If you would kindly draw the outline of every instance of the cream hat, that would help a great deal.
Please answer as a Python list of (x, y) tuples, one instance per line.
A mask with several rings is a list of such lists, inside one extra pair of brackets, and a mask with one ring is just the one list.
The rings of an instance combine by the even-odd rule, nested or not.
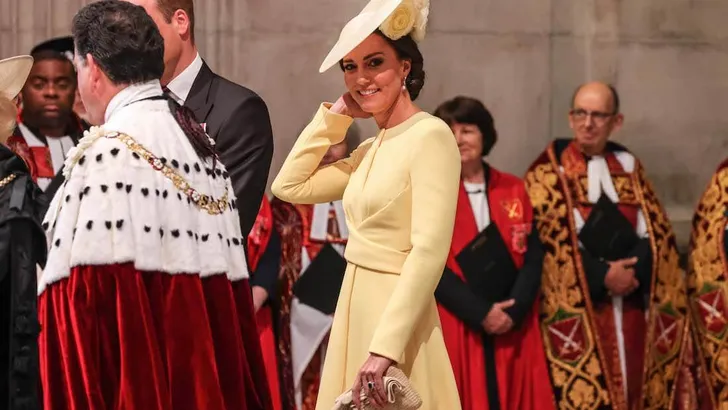
[(323, 73), (342, 59), (375, 31), (379, 28), (387, 37), (396, 40), (410, 33), (417, 42), (423, 39), (429, 11), (429, 0), (371, 0), (359, 14), (347, 23), (341, 32), (338, 40), (329, 53), (320, 67), (319, 72)]
[(23, 56), (18, 56), (0, 60), (0, 92), (6, 97), (11, 100), (15, 98), (22, 89), (33, 66), (33, 57), (25, 55)]

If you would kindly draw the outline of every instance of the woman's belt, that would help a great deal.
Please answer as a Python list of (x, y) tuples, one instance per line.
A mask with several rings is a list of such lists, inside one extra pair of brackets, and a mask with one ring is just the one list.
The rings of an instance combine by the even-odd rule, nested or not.
[(370, 270), (379, 271), (394, 274), (400, 274), (403, 265), (406, 259), (409, 254), (409, 250), (405, 251), (401, 251), (389, 248), (380, 244), (369, 240), (354, 230), (350, 228), (349, 237), (344, 256), (348, 262)]

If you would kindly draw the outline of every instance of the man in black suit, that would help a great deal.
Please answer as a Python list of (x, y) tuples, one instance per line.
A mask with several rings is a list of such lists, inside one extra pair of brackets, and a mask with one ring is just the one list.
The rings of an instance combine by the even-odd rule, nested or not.
[[(214, 141), (221, 160), (230, 174), (237, 204), (242, 234), (247, 237), (256, 219), (265, 190), (273, 151), (273, 139), (268, 110), (263, 100), (254, 92), (215, 74), (200, 57), (194, 40), (194, 15), (193, 0), (126, 0), (143, 7), (156, 23), (164, 40), (164, 56), (165, 68), (161, 81), (167, 95), (193, 111), (196, 117), (208, 134)], [(268, 384), (257, 329), (252, 328), (243, 335), (245, 356), (254, 387), (245, 392), (250, 410), (266, 410), (272, 408), (271, 395)], [(255, 323), (254, 309), (252, 302), (246, 311), (241, 304), (236, 312), (242, 323)], [(240, 284), (250, 290), (248, 280), (241, 280)], [(191, 169), (187, 172), (204, 172)]]
[(192, 0), (128, 0), (135, 4), (143, 6), (156, 23), (165, 41), (165, 71), (161, 80), (169, 95), (182, 105), (189, 107), (215, 143), (221, 159), (230, 174), (237, 199), (242, 234), (247, 236), (255, 221), (266, 186), (273, 152), (273, 140), (269, 114), (265, 103), (257, 94), (214, 73), (201, 58), (195, 45), (194, 30), (194, 9)]

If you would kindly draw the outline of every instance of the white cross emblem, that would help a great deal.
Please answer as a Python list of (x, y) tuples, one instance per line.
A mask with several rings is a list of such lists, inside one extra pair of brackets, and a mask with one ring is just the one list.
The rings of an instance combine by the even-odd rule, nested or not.
[(574, 337), (582, 319), (577, 318), (573, 326), (570, 331), (568, 336), (552, 326), (548, 326), (548, 330), (559, 338), (563, 343), (559, 351), (560, 355), (564, 355), (573, 352), (579, 352), (583, 349), (578, 342), (574, 341)]
[(706, 325), (709, 327), (716, 320), (720, 321), (725, 323), (725, 318), (722, 312), (718, 311), (717, 308), (718, 302), (720, 301), (721, 293), (716, 292), (711, 304), (709, 304), (703, 300), (699, 298), (698, 301), (699, 305), (705, 310), (708, 315), (705, 319)]
[(670, 338), (669, 340), (669, 335), (671, 331), (675, 329), (677, 325), (677, 321), (673, 322), (669, 327), (665, 328), (662, 318), (659, 314), (657, 317), (657, 322), (660, 329), (660, 334), (655, 344), (660, 344), (662, 341), (669, 348), (672, 344)]

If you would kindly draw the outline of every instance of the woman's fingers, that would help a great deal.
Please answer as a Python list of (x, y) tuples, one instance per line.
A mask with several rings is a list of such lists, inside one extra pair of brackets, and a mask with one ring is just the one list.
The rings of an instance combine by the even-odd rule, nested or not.
[(377, 402), (380, 407), (384, 407), (387, 403), (387, 397), (382, 374), (377, 374), (374, 379), (375, 387), (374, 391)]
[(352, 388), (352, 396), (353, 402), (357, 409), (361, 408), (361, 402), (360, 397), (362, 385), (362, 376), (360, 371), (357, 375), (355, 379), (354, 384)]

